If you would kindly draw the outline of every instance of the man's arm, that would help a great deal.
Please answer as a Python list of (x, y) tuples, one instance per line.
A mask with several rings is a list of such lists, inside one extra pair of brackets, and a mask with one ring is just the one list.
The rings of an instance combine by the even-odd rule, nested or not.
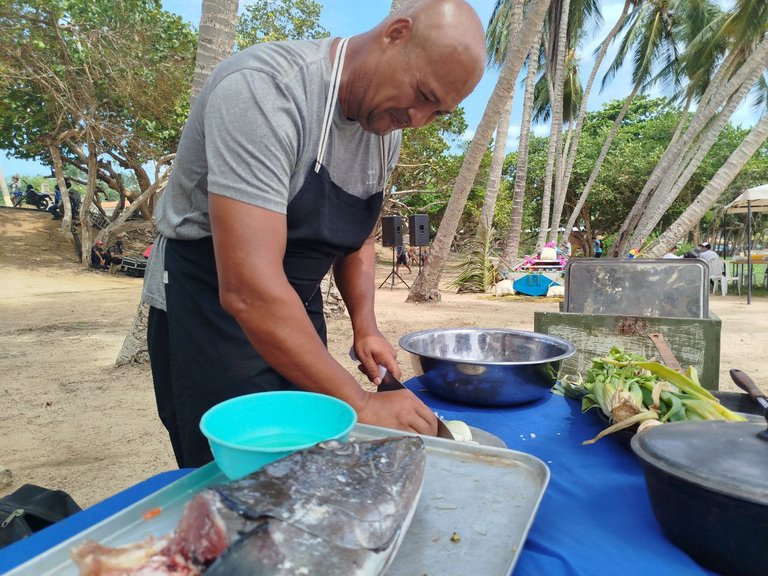
[(349, 312), (353, 328), (355, 353), (369, 378), (376, 384), (380, 382), (377, 365), (383, 365), (398, 378), (401, 374), (396, 358), (395, 350), (378, 329), (374, 311), (375, 289), (375, 239), (372, 232), (360, 249), (336, 261), (334, 265), (334, 275), (337, 285)]
[(288, 281), (283, 268), (287, 231), (285, 215), (215, 194), (209, 194), (209, 209), (222, 305), (237, 321), (256, 350), (276, 371), (301, 388), (338, 397), (353, 406), (361, 422), (431, 434), (436, 433), (436, 422), (431, 411), (408, 391), (380, 394), (369, 393), (363, 390), (356, 381), (328, 352), (308, 317), (302, 302)]

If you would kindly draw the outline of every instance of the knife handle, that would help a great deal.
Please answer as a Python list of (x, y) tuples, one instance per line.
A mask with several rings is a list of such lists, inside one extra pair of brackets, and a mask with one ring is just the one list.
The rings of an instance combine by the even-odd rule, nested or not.
[(753, 399), (757, 401), (765, 407), (767, 406), (764, 403), (768, 397), (763, 393), (746, 373), (738, 369), (731, 369), (729, 373), (732, 379), (736, 384), (750, 395)]
[[(385, 366), (378, 364), (379, 374), (379, 378), (383, 380), (387, 372), (387, 368)], [(355, 362), (359, 362), (354, 351), (354, 347), (350, 347), (349, 353), (349, 357)]]

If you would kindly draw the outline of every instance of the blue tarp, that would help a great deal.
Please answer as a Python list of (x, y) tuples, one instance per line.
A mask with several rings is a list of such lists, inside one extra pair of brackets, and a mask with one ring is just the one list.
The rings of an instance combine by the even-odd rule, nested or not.
[(518, 279), (513, 282), (513, 287), (516, 293), (533, 296), (545, 296), (550, 285), (554, 285), (559, 286), (559, 284), (542, 274), (537, 274), (528, 274)]

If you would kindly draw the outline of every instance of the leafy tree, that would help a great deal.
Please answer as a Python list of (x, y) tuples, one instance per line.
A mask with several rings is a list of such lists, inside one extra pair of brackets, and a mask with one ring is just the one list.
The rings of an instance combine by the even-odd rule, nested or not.
[(330, 35), (319, 23), (319, 19), (322, 8), (321, 4), (313, 0), (258, 0), (246, 6), (245, 13), (241, 15), (237, 26), (235, 42), (237, 50), (262, 42), (322, 38)]
[[(119, 192), (123, 201), (126, 194), (121, 172), (130, 169), (135, 175), (144, 201), (149, 200), (158, 183), (145, 172), (144, 165), (174, 150), (186, 115), (186, 91), (179, 88), (189, 85), (195, 37), (190, 28), (177, 17), (162, 10), (159, 0), (128, 0), (117, 3), (106, 0), (32, 0), (4, 2), (0, 7), (0, 25), (4, 32), (4, 41), (0, 45), (0, 98), (5, 103), (0, 114), (0, 146), (11, 151), (14, 156), (38, 160), (52, 167), (63, 190), (64, 166), (70, 166), (86, 175), (87, 188), (80, 216), (84, 220), (98, 179)], [(144, 205), (141, 201), (133, 204), (104, 235), (126, 229), (128, 215)], [(90, 246), (90, 227), (83, 227), (80, 245)], [(65, 199), (65, 229), (69, 229), (69, 204)]]

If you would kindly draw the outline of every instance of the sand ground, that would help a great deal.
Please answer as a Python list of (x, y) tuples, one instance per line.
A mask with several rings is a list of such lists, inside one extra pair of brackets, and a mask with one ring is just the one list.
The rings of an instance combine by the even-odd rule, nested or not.
[[(67, 241), (45, 213), (0, 208), (0, 389), (3, 398), (0, 422), (0, 469), (10, 470), (11, 479), (0, 471), (0, 497), (27, 482), (68, 491), (83, 508), (142, 480), (176, 466), (167, 436), (156, 414), (149, 366), (113, 366), (138, 304), (142, 280), (86, 270), (76, 264)], [(443, 291), (443, 302), (425, 305), (406, 304), (407, 289), (399, 281), (392, 290), (389, 283), (377, 291), (377, 314), (382, 331), (394, 342), (410, 331), (436, 327), (483, 326), (532, 330), (534, 310), (557, 310), (558, 302), (546, 299), (502, 298), (480, 295), (458, 295)], [(722, 320), (721, 361), (721, 389), (735, 389), (728, 379), (728, 369), (736, 366), (747, 372), (768, 391), (768, 368), (764, 362), (768, 347), (768, 298), (755, 298), (749, 307), (742, 296), (713, 296), (711, 308)], [(346, 355), (352, 338), (348, 320), (340, 317), (329, 324), (329, 350), (354, 374), (357, 367)], [(379, 284), (391, 270), (384, 251), (378, 270)], [(402, 362), (405, 379), (413, 375), (407, 362)], [(414, 275), (402, 274), (409, 284)]]

